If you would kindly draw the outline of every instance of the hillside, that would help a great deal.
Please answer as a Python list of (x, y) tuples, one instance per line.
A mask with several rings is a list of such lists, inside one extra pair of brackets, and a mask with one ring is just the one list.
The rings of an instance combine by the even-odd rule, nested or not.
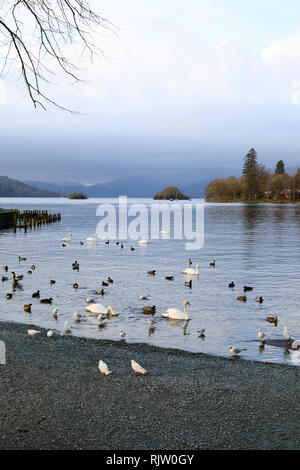
[(174, 186), (171, 186), (166, 188), (160, 192), (156, 192), (153, 197), (153, 199), (158, 200), (188, 200), (191, 198), (182, 193), (181, 192), (178, 188)]
[(29, 185), (17, 180), (11, 179), (6, 176), (0, 176), (0, 197), (60, 197), (61, 195), (56, 192), (48, 190), (42, 190), (38, 188)]

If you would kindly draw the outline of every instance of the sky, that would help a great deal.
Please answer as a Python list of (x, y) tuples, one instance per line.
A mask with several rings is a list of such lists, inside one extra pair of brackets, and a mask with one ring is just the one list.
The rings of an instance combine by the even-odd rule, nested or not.
[[(91, 64), (86, 59), (79, 62), (85, 82), (77, 87), (59, 73), (44, 90), (59, 103), (82, 113), (76, 116), (49, 106), (47, 110), (34, 109), (20, 80), (16, 80), (18, 70), (0, 80), (0, 173), (23, 180), (60, 181), (80, 181), (88, 184), (107, 181), (130, 175), (161, 175), (174, 181), (182, 179), (185, 184), (194, 182), (207, 175), (216, 177), (240, 174), (243, 157), (251, 147), (255, 147), (260, 162), (273, 169), (277, 160), (282, 158), (288, 167), (300, 166), (300, 2), (296, 0), (189, 0), (182, 1), (176, 0), (90, 0), (90, 4), (103, 16), (113, 23), (113, 30), (101, 30), (95, 38), (103, 51)], [(76, 58), (70, 47), (69, 53)]]

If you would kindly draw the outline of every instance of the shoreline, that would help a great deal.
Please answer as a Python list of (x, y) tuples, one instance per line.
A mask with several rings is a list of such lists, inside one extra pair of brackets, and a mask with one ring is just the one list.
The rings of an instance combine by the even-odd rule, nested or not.
[[(299, 408), (295, 402), (295, 394), (299, 381), (299, 368), (287, 365), (221, 357), (153, 346), (146, 343), (127, 343), (122, 341), (100, 340), (63, 335), (50, 339), (46, 337), (46, 330), (38, 327), (42, 334), (32, 340), (27, 333), (29, 325), (0, 321), (0, 339), (5, 342), (7, 350), (7, 365), (0, 365), (0, 404), (1, 410), (0, 433), (0, 449), (66, 449), (145, 450), (240, 449), (299, 449)], [(130, 359), (134, 359), (150, 372), (145, 376), (134, 376), (130, 366)], [(108, 365), (113, 374), (108, 377), (101, 375), (98, 368), (98, 359), (103, 359)]]

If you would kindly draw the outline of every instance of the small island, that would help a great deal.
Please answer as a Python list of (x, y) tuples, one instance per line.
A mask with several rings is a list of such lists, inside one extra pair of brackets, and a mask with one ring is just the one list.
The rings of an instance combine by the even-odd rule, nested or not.
[(71, 194), (67, 197), (70, 199), (88, 199), (88, 197), (84, 194), (81, 192), (75, 192)]
[(160, 192), (156, 192), (153, 197), (154, 200), (189, 200), (192, 199), (188, 196), (182, 193), (177, 187), (171, 186), (166, 188)]

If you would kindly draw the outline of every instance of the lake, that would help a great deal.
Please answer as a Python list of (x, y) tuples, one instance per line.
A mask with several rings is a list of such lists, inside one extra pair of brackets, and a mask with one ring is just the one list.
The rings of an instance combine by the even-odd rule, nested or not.
[[(161, 239), (149, 241), (148, 246), (140, 246), (137, 241), (125, 240), (123, 249), (113, 241), (107, 246), (102, 239), (93, 244), (85, 242), (86, 238), (94, 235), (99, 218), (96, 214), (97, 206), (102, 202), (115, 204), (117, 200), (97, 199), (82, 200), (54, 199), (29, 199), (1, 198), (0, 206), (4, 208), (41, 209), (63, 214), (61, 222), (26, 231), (6, 229), (0, 231), (1, 265), (9, 265), (8, 275), (3, 271), (4, 276), (11, 276), (11, 271), (24, 275), (21, 289), (16, 289), (11, 300), (6, 299), (5, 294), (12, 291), (11, 281), (0, 282), (0, 319), (55, 329), (65, 335), (64, 323), (67, 319), (72, 324), (72, 335), (119, 340), (120, 329), (126, 331), (126, 342), (145, 342), (155, 345), (229, 357), (228, 347), (233, 346), (248, 349), (241, 355), (247, 359), (294, 364), (292, 357), (283, 348), (267, 345), (263, 349), (257, 339), (257, 332), (261, 328), (269, 340), (283, 339), (283, 326), (286, 325), (291, 336), (300, 339), (299, 265), (300, 253), (300, 204), (205, 204), (205, 237), (203, 250), (185, 251), (186, 240)], [(101, 323), (86, 311), (86, 297), (92, 297), (97, 302), (112, 306), (119, 314)], [(183, 310), (183, 300), (189, 300), (190, 322), (173, 322), (162, 317), (162, 312), (171, 307)], [(199, 262), (199, 277), (194, 277), (192, 290), (185, 286), (185, 281), (190, 279), (181, 272), (188, 267), (188, 258), (193, 260), (192, 268)], [(156, 314), (152, 317), (156, 322), (156, 328), (151, 329), (141, 308), (146, 305), (156, 305)], [(42, 304), (31, 296), (39, 288), (42, 297), (53, 297), (53, 305)], [(95, 293), (109, 276), (115, 281), (105, 289), (103, 298)], [(247, 302), (236, 301), (236, 297), (244, 294), (243, 285), (254, 286), (253, 291), (247, 293)], [(277, 315), (279, 320), (277, 327), (267, 322), (265, 317)], [(72, 232), (72, 242), (63, 247), (60, 240)], [(148, 204), (154, 203), (149, 198), (127, 201)], [(25, 313), (22, 305), (32, 303), (32, 314)], [(83, 315), (82, 322), (76, 323), (73, 316), (74, 311)], [(199, 338), (197, 330), (204, 327), (206, 331), (206, 338)], [(76, 259), (80, 265), (79, 272), (72, 270), (72, 264)], [(53, 308), (59, 308), (57, 321), (52, 316)], [(149, 295), (149, 301), (139, 301), (139, 295)], [(262, 305), (254, 300), (260, 295), (265, 299)], [(30, 275), (26, 273), (34, 263), (36, 270)], [(18, 255), (28, 258), (26, 262), (19, 262)], [(156, 276), (147, 275), (148, 270), (156, 270)], [(230, 281), (235, 283), (235, 289), (227, 288)], [(164, 280), (169, 275), (174, 275), (174, 281)], [(208, 264), (216, 259), (215, 268)], [(79, 289), (73, 289), (73, 283), (78, 283)], [(57, 282), (51, 286), (48, 282), (52, 279)], [(129, 250), (132, 245), (136, 251)]]

